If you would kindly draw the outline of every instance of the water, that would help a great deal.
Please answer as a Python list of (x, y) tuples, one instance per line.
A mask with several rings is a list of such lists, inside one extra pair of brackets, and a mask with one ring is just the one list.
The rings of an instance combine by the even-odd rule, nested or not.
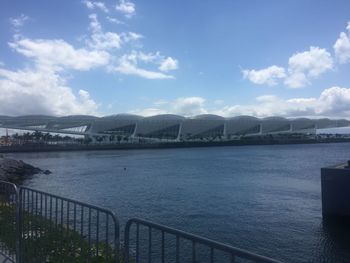
[(227, 243), (287, 262), (350, 262), (350, 229), (343, 226), (330, 226), (323, 223), (321, 213), (320, 168), (342, 162), (350, 158), (350, 143), (334, 144), (255, 146), (146, 150), (132, 150), (44, 153), (25, 153), (7, 155), (26, 161), (44, 169), (52, 170), (52, 175), (38, 175), (25, 183), (27, 186), (106, 207), (114, 211), (122, 223), (132, 217), (138, 217), (175, 227)]

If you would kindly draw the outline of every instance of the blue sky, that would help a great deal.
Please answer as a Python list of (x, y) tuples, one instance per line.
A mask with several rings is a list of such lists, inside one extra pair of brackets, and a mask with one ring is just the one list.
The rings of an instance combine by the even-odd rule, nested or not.
[(82, 114), (105, 115), (120, 113), (132, 113), (146, 115), (169, 113), (191, 116), (198, 114), (211, 113), (225, 116), (248, 115), (263, 117), (274, 115), (290, 117), (308, 116), (317, 117), (348, 118), (350, 113), (350, 12), (350, 2), (346, 0), (326, 1), (300, 0), (242, 1), (130, 1), (126, 0), (100, 1), (85, 0), (45, 1), (29, 1), (3, 0), (0, 14), (0, 115), (44, 114), (57, 115)]

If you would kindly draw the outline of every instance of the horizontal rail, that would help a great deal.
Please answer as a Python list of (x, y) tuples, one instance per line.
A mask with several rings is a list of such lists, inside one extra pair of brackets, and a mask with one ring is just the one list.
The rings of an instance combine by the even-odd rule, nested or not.
[(60, 196), (53, 194), (48, 193), (43, 191), (31, 189), (31, 188), (24, 187), (20, 187), (20, 191), (26, 190), (29, 191), (34, 192), (45, 195), (50, 196), (53, 198), (56, 198), (64, 201), (69, 202), (75, 203), (79, 205), (93, 209), (99, 210), (99, 211), (110, 214), (112, 217), (114, 221), (114, 222), (119, 224), (119, 221), (111, 210), (107, 209), (94, 205), (86, 203), (76, 200)]
[[(208, 246), (210, 249), (214, 249), (226, 252), (234, 257), (236, 256), (242, 258), (256, 262), (263, 263), (281, 263), (281, 262), (270, 258), (253, 253), (243, 249), (238, 248), (203, 237), (170, 227), (145, 220), (137, 218), (134, 218), (127, 221), (125, 229), (125, 238), (126, 260), (127, 263), (129, 259), (130, 249), (130, 229), (133, 224), (136, 224), (137, 226), (142, 225), (151, 229), (162, 231), (162, 235), (164, 238), (164, 232), (170, 234), (174, 235), (178, 238), (176, 242), (178, 247), (179, 238), (187, 239), (196, 243)], [(213, 262), (212, 255), (211, 256), (211, 262)], [(195, 256), (195, 250), (194, 253)]]

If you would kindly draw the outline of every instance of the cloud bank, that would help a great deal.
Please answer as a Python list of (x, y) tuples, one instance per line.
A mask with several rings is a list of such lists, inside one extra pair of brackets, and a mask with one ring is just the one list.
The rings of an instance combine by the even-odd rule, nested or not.
[(311, 84), (312, 79), (316, 79), (324, 73), (333, 69), (333, 59), (331, 55), (327, 50), (316, 47), (310, 47), (309, 51), (299, 52), (294, 54), (289, 58), (287, 69), (274, 65), (264, 69), (256, 70), (242, 70), (243, 78), (246, 79), (255, 84), (262, 85), (274, 86), (278, 84), (283, 80), (285, 85), (290, 88), (301, 88)]
[(249, 115), (259, 117), (279, 116), (290, 117), (314, 117), (347, 118), (350, 114), (350, 88), (338, 87), (336, 86), (325, 89), (318, 97), (285, 99), (272, 95), (264, 95), (256, 98), (254, 103), (246, 105), (225, 105), (219, 108), (211, 108), (214, 103), (202, 97), (184, 97), (169, 101), (163, 100), (154, 103), (154, 107), (130, 111), (130, 113), (139, 114), (145, 116), (151, 116), (157, 114), (177, 114), (185, 116), (191, 116), (208, 113), (215, 114), (226, 117), (230, 117), (242, 115)]

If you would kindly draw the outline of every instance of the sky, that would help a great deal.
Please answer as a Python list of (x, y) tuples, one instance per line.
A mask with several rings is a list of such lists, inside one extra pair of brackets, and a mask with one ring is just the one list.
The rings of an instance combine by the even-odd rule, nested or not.
[(162, 0), (99, 0), (38, 0), (32, 1), (2, 0), (0, 11), (0, 114), (13, 116), (33, 114), (53, 115), (57, 116), (83, 114), (101, 116), (123, 113), (151, 116), (157, 114), (177, 114), (187, 116), (202, 114), (215, 114), (227, 117), (241, 115), (266, 116), (350, 118), (350, 0), (323, 1), (315, 0), (219, 0), (215, 1), (203, 0), (172, 1)]

